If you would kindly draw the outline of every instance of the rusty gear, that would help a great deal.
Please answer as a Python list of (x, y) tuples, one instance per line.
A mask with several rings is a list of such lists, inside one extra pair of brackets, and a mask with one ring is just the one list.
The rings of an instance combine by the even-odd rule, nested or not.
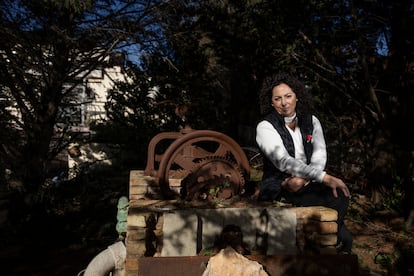
[[(231, 156), (232, 159), (242, 171), (247, 180), (250, 176), (250, 165), (245, 153), (235, 140), (224, 134), (216, 131), (208, 130), (194, 130), (190, 128), (185, 128), (178, 132), (168, 132), (160, 133), (152, 138), (148, 147), (147, 165), (144, 171), (145, 175), (150, 175), (156, 177), (162, 194), (164, 198), (169, 199), (176, 198), (177, 194), (177, 187), (170, 185), (170, 179), (183, 179), (188, 175), (200, 159), (213, 156)], [(158, 147), (161, 141), (169, 141), (174, 140), (162, 154), (158, 151), (163, 147)]]
[(206, 200), (210, 201), (216, 199), (221, 199), (226, 200), (243, 193), (245, 181), (243, 173), (235, 161), (228, 157), (220, 156), (209, 156), (198, 161), (187, 177), (182, 180), (182, 185), (181, 196), (187, 200)]

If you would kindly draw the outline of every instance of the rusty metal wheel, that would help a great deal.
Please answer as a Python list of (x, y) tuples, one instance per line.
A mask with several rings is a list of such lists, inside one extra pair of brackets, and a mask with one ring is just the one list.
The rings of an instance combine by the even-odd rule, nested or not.
[[(229, 158), (234, 161), (243, 173), (245, 177), (249, 177), (250, 171), (249, 162), (242, 148), (230, 137), (222, 133), (209, 130), (197, 130), (184, 135), (172, 143), (165, 152), (159, 166), (158, 173), (158, 178), (161, 191), (166, 198), (178, 197), (179, 193), (169, 185), (169, 179), (174, 177), (175, 172), (180, 172), (179, 178), (185, 178), (201, 159), (207, 158), (213, 156), (219, 156)], [(186, 172), (183, 176), (181, 172)]]
[(243, 194), (245, 181), (243, 173), (235, 162), (231, 158), (219, 156), (210, 156), (199, 161), (196, 166), (192, 169), (190, 174), (182, 181), (182, 197), (189, 201), (194, 200), (214, 201), (215, 200), (227, 200), (235, 196)]

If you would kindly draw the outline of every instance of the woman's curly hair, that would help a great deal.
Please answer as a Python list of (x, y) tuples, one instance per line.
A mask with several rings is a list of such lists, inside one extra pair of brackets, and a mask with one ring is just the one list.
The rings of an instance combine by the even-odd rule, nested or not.
[(296, 110), (302, 113), (309, 113), (312, 109), (312, 99), (310, 93), (306, 88), (304, 84), (296, 78), (288, 74), (284, 73), (279, 73), (269, 77), (265, 78), (262, 84), (262, 86), (259, 92), (259, 99), (260, 111), (261, 115), (265, 115), (275, 109), (271, 105), (272, 91), (274, 87), (283, 83), (289, 86), (293, 90), (296, 95), (298, 100)]

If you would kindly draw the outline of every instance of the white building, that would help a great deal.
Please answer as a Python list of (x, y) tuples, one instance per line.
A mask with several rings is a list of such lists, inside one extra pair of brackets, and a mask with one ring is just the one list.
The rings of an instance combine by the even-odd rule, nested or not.
[[(127, 76), (123, 65), (124, 61), (123, 56), (119, 55), (114, 55), (109, 61), (110, 66), (99, 68), (92, 71), (84, 78), (82, 84), (77, 85), (73, 90), (70, 97), (66, 97), (70, 99), (65, 108), (64, 116), (72, 123), (71, 129), (74, 131), (80, 130), (81, 132), (89, 130), (89, 127), (92, 122), (103, 122), (108, 118), (105, 109), (105, 104), (107, 100), (108, 90), (112, 89), (117, 81), (127, 81)], [(114, 58), (114, 62), (110, 60)], [(66, 87), (70, 87), (69, 83)]]

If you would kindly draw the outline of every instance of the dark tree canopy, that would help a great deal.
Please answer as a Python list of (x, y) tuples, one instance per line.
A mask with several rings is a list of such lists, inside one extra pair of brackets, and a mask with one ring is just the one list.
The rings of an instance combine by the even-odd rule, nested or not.
[[(145, 144), (155, 132), (178, 129), (184, 122), (174, 112), (175, 107), (190, 103), (191, 107), (187, 123), (198, 129), (214, 129), (231, 135), (243, 144), (254, 144), (254, 126), (259, 118), (258, 93), (263, 79), (273, 73), (286, 72), (297, 75), (310, 90), (315, 101), (315, 112), (323, 122), (329, 146), (330, 170), (334, 170), (357, 186), (363, 177), (379, 186), (394, 183), (396, 173), (406, 179), (411, 179), (405, 167), (396, 165), (399, 153), (413, 151), (414, 127), (395, 123), (397, 121), (409, 122), (414, 116), (413, 65), (412, 1), (306, 0), (274, 1), (267, 0), (211, 1), (184, 0), (154, 1), (101, 0), (97, 1), (23, 1), (1, 0), (1, 6), (0, 48), (1, 126), (5, 131), (1, 138), (1, 166), (11, 166), (14, 171), (20, 172), (28, 186), (38, 186), (46, 174), (46, 163), (53, 154), (50, 147), (56, 124), (71, 92), (87, 73), (100, 66), (105, 66), (105, 58), (112, 52), (124, 49), (138, 51), (139, 56), (130, 67), (132, 83), (120, 84), (110, 91), (107, 108), (111, 126), (124, 129), (128, 140)], [(148, 91), (157, 88), (157, 98), (148, 98)]]
[(2, 0), (0, 4), (0, 41), (0, 79), (2, 112), (1, 125), (6, 127), (2, 130), (0, 154), (2, 167), (7, 167), (23, 182), (26, 189), (35, 191), (47, 176), (48, 163), (62, 147), (62, 143), (52, 144), (52, 139), (56, 133), (56, 123), (63, 120), (65, 107), (75, 95), (77, 86), (94, 69), (107, 66), (108, 56), (112, 53), (133, 46), (144, 49), (158, 37), (153, 24), (151, 13), (156, 5), (156, 1), (113, 1), (109, 0), (91, 1), (54, 1), (50, 0), (34, 1)]
[[(172, 64), (174, 79), (181, 79), (174, 85), (186, 91), (188, 100), (193, 103), (199, 121), (210, 122), (206, 127), (225, 131), (237, 138), (239, 142), (252, 142), (251, 135), (243, 137), (246, 133), (254, 133), (255, 122), (259, 119), (257, 99), (257, 93), (263, 79), (271, 73), (286, 72), (299, 76), (310, 89), (315, 100), (315, 113), (323, 120), (330, 147), (331, 170), (335, 170), (351, 182), (364, 184), (365, 179), (373, 183), (370, 188), (393, 185), (398, 174), (408, 181), (411, 173), (395, 162), (400, 151), (412, 150), (413, 128), (404, 124), (395, 124), (396, 120), (408, 122), (413, 116), (412, 66), (413, 62), (412, 42), (413, 38), (409, 28), (412, 23), (413, 6), (411, 1), (288, 1), (188, 1), (172, 0), (159, 8), (162, 20), (160, 24), (165, 36), (169, 60)], [(383, 159), (384, 163), (373, 161)], [(203, 124), (194, 126), (200, 128)]]

